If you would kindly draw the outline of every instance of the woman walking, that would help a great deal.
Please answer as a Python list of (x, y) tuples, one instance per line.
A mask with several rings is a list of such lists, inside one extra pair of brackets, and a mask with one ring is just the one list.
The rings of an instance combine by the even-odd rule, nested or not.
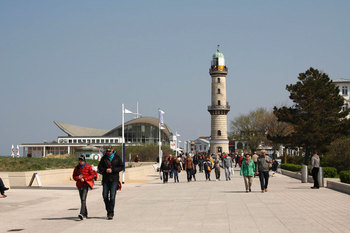
[(79, 191), (80, 198), (81, 202), (81, 206), (80, 213), (78, 216), (80, 220), (84, 220), (82, 219), (88, 217), (86, 202), (88, 191), (89, 188), (93, 188), (94, 181), (94, 177), (98, 174), (96, 172), (92, 170), (92, 167), (88, 164), (86, 163), (84, 155), (80, 155), (79, 158), (79, 163), (75, 168), (73, 172), (73, 178), (76, 182), (76, 185)]
[(169, 158), (167, 155), (164, 160), (161, 165), (160, 169), (163, 173), (163, 183), (167, 183), (168, 181), (168, 175), (171, 169), (172, 169), (170, 163)]
[(245, 160), (242, 161), (241, 169), (240, 173), (241, 177), (243, 175), (244, 180), (245, 184), (246, 192), (251, 192), (251, 188), (255, 171), (255, 164), (253, 160), (251, 158), (249, 154), (247, 154)]
[(216, 180), (220, 181), (220, 165), (219, 158), (218, 156), (215, 160), (214, 164), (215, 172)]
[(175, 183), (177, 182), (179, 183), (178, 173), (181, 172), (181, 167), (180, 162), (178, 158), (174, 158), (173, 165), (172, 169), (174, 177), (174, 181)]
[(193, 162), (190, 156), (188, 155), (185, 161), (185, 169), (187, 173), (187, 178), (188, 182), (190, 182), (192, 178), (192, 174), (193, 166), (194, 168)]
[(211, 164), (209, 156), (207, 156), (207, 157), (203, 164), (205, 173), (206, 180), (209, 180), (210, 182), (210, 174), (212, 166), (212, 164)]
[(5, 187), (5, 186), (2, 179), (0, 177), (0, 198), (6, 198), (7, 196), (6, 194), (5, 196), (5, 191), (6, 191), (10, 188)]

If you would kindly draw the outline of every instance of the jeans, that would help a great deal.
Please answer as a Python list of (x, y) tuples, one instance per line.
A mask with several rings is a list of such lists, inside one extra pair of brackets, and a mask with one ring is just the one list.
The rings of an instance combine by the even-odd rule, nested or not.
[(116, 195), (118, 187), (118, 181), (104, 181), (103, 184), (103, 197), (108, 217), (109, 216), (114, 216), (114, 211)]
[(209, 171), (205, 171), (205, 174), (206, 180), (210, 180), (210, 172)]
[(314, 167), (312, 170), (312, 175), (314, 182), (314, 186), (315, 188), (319, 188), (319, 184), (318, 179), (319, 168), (318, 167)]
[(245, 176), (243, 177), (244, 179), (246, 191), (251, 190), (252, 183), (253, 181), (253, 177), (251, 176)]
[(230, 178), (231, 174), (231, 169), (229, 167), (225, 167), (225, 176), (226, 180), (231, 179), (231, 176)]
[(173, 170), (170, 170), (169, 174), (170, 178), (173, 178)]
[(168, 176), (169, 172), (167, 172), (163, 171), (163, 183), (169, 182), (168, 181)]
[(86, 217), (88, 216), (87, 208), (86, 203), (87, 196), (88, 192), (88, 187), (83, 187), (85, 186), (78, 188), (81, 202), (81, 205), (80, 214)]
[(186, 170), (187, 174), (187, 180), (190, 181), (191, 181), (192, 177), (192, 169), (188, 169)]
[(220, 179), (220, 167), (219, 169), (215, 168), (215, 171), (216, 179)]
[(173, 169), (174, 181), (175, 182), (179, 182), (178, 174), (178, 170), (177, 169)]
[(268, 185), (269, 176), (269, 172), (267, 170), (266, 172), (262, 171), (260, 172), (259, 170), (259, 176), (261, 188), (261, 190), (267, 189)]

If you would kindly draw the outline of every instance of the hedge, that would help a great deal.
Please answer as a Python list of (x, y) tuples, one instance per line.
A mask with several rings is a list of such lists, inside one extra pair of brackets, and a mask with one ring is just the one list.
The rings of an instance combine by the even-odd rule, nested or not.
[(339, 173), (340, 179), (341, 182), (350, 184), (350, 170), (346, 171), (342, 171)]
[(333, 167), (321, 167), (323, 168), (324, 178), (335, 178), (337, 175), (337, 169)]
[(303, 166), (295, 164), (284, 163), (279, 166), (283, 169), (291, 171), (301, 171), (301, 167)]

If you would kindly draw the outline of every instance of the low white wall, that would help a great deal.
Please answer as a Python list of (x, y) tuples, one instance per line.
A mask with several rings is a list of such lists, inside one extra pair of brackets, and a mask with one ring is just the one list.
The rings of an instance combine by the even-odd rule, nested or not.
[(349, 194), (350, 194), (350, 184), (343, 183), (339, 182), (331, 181), (327, 181), (327, 188), (328, 188), (338, 191), (343, 192)]
[[(0, 173), (0, 177), (4, 180), (5, 186), (15, 187), (19, 187), (28, 186), (31, 180), (34, 173), (38, 173), (42, 186), (60, 183), (72, 180), (72, 176), (74, 168), (69, 169), (65, 169), (45, 170), (39, 171), (17, 172), (4, 172)], [(154, 173), (155, 175), (154, 169), (152, 165), (145, 165), (141, 166), (142, 164), (141, 162), (138, 167), (127, 168), (125, 172), (125, 180), (150, 180), (154, 179)], [(36, 178), (31, 186), (38, 186)], [(120, 174), (120, 179), (121, 177), (122, 171)]]

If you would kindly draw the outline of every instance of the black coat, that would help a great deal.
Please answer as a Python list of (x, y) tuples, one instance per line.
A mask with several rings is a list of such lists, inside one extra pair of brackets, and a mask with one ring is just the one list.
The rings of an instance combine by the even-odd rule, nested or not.
[[(99, 163), (98, 168), (98, 172), (103, 175), (102, 182), (108, 181), (110, 182), (115, 181), (119, 181), (119, 172), (123, 170), (124, 166), (123, 165), (122, 159), (116, 154), (112, 160), (113, 161), (110, 161), (107, 154), (105, 154)], [(108, 173), (106, 172), (107, 168), (111, 168), (112, 169), (112, 173)]]

